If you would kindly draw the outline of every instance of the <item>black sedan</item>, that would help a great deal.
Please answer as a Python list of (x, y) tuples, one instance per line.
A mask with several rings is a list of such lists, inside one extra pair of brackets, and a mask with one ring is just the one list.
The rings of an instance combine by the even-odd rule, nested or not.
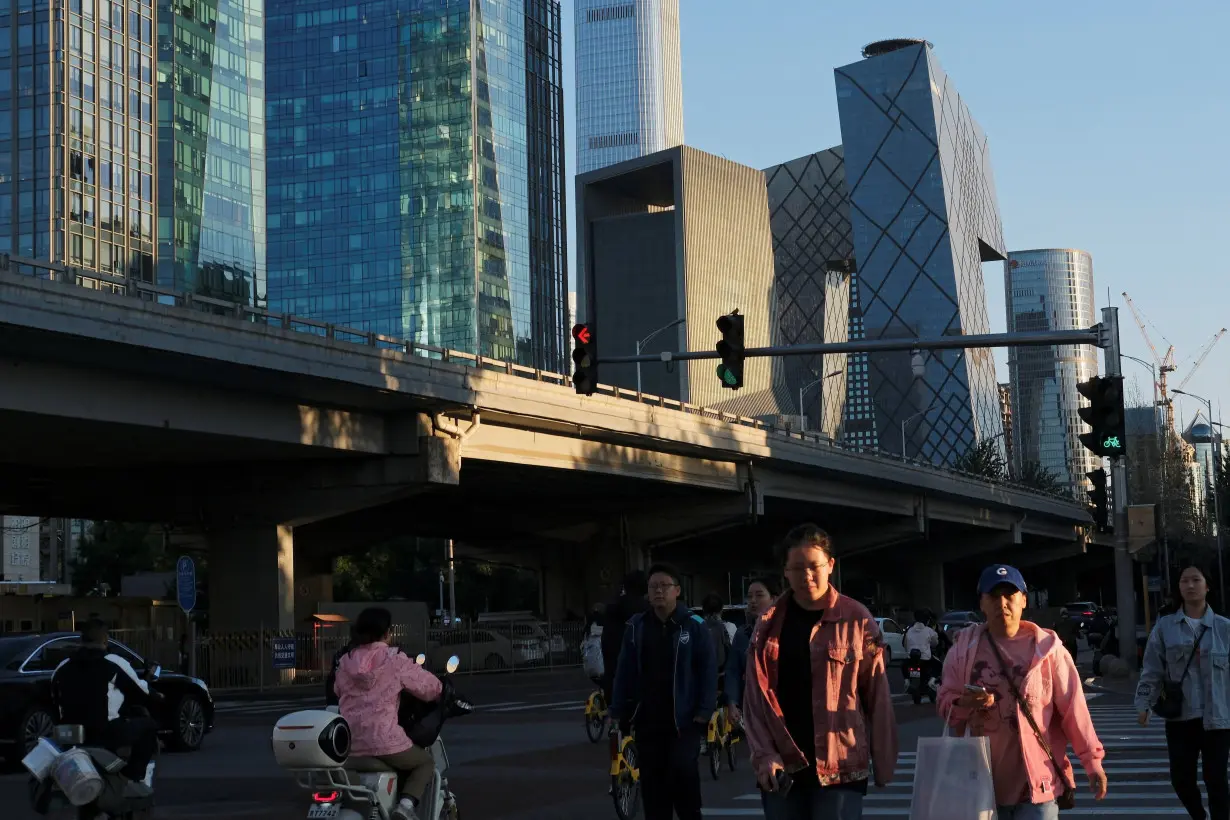
[[(50, 698), (50, 680), (56, 667), (80, 647), (80, 636), (75, 633), (51, 633), (39, 635), (16, 635), (0, 636), (0, 756), (18, 761), (40, 736), (49, 736), (55, 724), (55, 715)], [(165, 697), (150, 710), (159, 724), (161, 737), (170, 748), (182, 751), (196, 751), (213, 727), (214, 707), (212, 698), (205, 684), (195, 678), (163, 671), (150, 686)], [(109, 651), (129, 662), (137, 673), (144, 677), (146, 662), (129, 648), (112, 639)]]

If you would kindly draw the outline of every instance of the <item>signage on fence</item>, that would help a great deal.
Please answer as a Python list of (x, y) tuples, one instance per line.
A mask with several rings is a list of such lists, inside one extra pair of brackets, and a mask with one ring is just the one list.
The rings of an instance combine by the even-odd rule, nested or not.
[(277, 669), (296, 669), (296, 646), (294, 637), (273, 637), (271, 641), (272, 649), (272, 668)]
[(196, 574), (194, 560), (188, 556), (180, 556), (177, 562), (176, 570), (177, 600), (181, 608), (186, 614), (192, 612), (196, 605), (197, 601)]
[(1153, 593), (1160, 593), (1162, 590), (1162, 578), (1159, 576), (1148, 576), (1148, 587), (1147, 591)]

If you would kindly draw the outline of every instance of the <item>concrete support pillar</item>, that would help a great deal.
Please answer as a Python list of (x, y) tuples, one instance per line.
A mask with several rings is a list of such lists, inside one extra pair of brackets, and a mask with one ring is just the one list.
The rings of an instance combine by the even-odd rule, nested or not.
[(208, 535), (209, 553), (210, 630), (214, 632), (254, 631), (260, 629), (281, 631), (296, 629), (293, 530), (289, 525), (212, 532)]
[(938, 561), (917, 564), (911, 568), (909, 583), (912, 608), (928, 608), (938, 616), (946, 610), (946, 597), (944, 564)]

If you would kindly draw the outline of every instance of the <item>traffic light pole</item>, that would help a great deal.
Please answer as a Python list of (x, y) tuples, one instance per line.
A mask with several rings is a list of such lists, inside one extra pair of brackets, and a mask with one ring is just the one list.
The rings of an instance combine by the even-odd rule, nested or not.
[[(1122, 455), (1112, 459), (1112, 481), (1115, 543), (1114, 548), (1114, 562), (1120, 657), (1131, 671), (1137, 669), (1137, 651), (1135, 597), (1133, 564), (1129, 551), (1127, 503), (1127, 474), (1126, 457)], [(1110, 377), (1122, 377), (1122, 371), (1117, 307), (1103, 308), (1103, 327), (1106, 335), (1105, 360), (1106, 375)]]
[[(1073, 344), (1104, 346), (1103, 327), (1099, 325), (1086, 330), (1055, 331), (949, 336), (926, 339), (861, 339), (848, 342), (748, 348), (743, 352), (744, 358), (919, 350), (968, 349), (1019, 346), (1047, 346)], [(722, 358), (717, 349), (698, 351), (683, 351), (627, 356), (598, 357), (598, 364), (632, 364), (640, 362), (705, 360)]]

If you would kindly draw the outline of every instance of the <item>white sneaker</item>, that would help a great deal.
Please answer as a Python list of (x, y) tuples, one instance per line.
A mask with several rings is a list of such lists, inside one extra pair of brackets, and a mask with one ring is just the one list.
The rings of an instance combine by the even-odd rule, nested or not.
[(155, 770), (155, 763), (151, 762), (147, 766), (146, 774), (143, 781), (145, 785), (151, 789), (153, 789), (153, 782)]
[(418, 816), (414, 807), (408, 799), (402, 798), (397, 806), (391, 811), (391, 817), (395, 820), (419, 820)]

